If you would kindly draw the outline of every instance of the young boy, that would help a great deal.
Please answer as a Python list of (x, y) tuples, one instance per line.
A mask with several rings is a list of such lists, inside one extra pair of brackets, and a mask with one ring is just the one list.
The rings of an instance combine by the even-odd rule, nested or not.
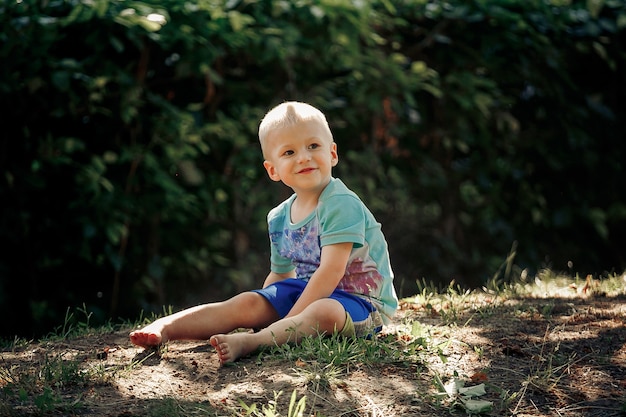
[[(130, 340), (136, 345), (147, 348), (172, 340), (209, 340), (216, 350), (221, 363), (232, 362), (262, 346), (292, 342), (297, 343), (302, 336), (338, 333), (351, 337), (366, 337), (380, 330), (393, 316), (398, 304), (386, 243), (379, 224), (360, 199), (339, 180), (332, 177), (331, 170), (338, 162), (337, 148), (325, 117), (318, 109), (302, 102), (286, 102), (270, 110), (263, 119), (259, 128), (259, 138), (264, 158), (264, 167), (272, 181), (281, 181), (292, 189), (294, 194), (267, 214), (271, 246), (271, 267), (262, 289), (242, 293), (222, 302), (199, 305), (159, 319), (142, 329), (130, 333)], [(257, 332), (230, 332), (239, 328), (262, 329)]]

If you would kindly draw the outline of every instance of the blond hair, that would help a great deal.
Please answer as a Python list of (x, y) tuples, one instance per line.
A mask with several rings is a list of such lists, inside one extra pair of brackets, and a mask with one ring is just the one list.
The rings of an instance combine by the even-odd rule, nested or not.
[(292, 126), (302, 122), (311, 121), (318, 122), (328, 134), (331, 142), (334, 140), (325, 116), (320, 110), (306, 103), (294, 101), (288, 101), (280, 104), (270, 110), (260, 122), (258, 135), (263, 151), (266, 137), (273, 130)]

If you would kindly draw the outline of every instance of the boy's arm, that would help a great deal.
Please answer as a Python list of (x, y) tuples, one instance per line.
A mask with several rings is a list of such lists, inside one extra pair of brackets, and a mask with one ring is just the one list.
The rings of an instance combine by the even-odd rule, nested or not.
[(273, 283), (289, 278), (295, 278), (295, 270), (289, 271), (291, 272), (281, 274), (277, 273), (271, 271), (266, 278), (263, 285), (263, 288), (265, 288)]
[(311, 277), (300, 297), (286, 317), (293, 316), (300, 313), (309, 305), (313, 302), (329, 296), (336, 288), (342, 278), (345, 274), (347, 264), (353, 245), (354, 244), (350, 242), (322, 246), (320, 266)]

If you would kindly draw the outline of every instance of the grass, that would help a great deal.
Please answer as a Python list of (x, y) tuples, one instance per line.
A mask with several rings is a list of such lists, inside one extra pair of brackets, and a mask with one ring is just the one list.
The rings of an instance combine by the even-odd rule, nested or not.
[(0, 368), (0, 380), (3, 384), (2, 394), (7, 397), (17, 397), (23, 403), (30, 401), (42, 412), (55, 410), (70, 411), (81, 407), (80, 398), (76, 398), (66, 402), (62, 397), (62, 392), (69, 387), (82, 387), (88, 380), (89, 376), (81, 367), (80, 362), (72, 359), (66, 359), (63, 354), (46, 355), (34, 366), (29, 366), (27, 370), (18, 367)]
[[(458, 412), (471, 415), (495, 413), (517, 414), (537, 397), (568, 397), (566, 380), (573, 368), (593, 354), (564, 349), (559, 337), (565, 328), (556, 321), (546, 327), (542, 337), (523, 346), (507, 345), (508, 353), (530, 359), (528, 368), (519, 369), (491, 364), (484, 370), (484, 381), (480, 376), (482, 371), (469, 375), (462, 369), (450, 365), (447, 351), (460, 344), (480, 362), (485, 359), (485, 346), (460, 340), (455, 336), (459, 330), (495, 317), (503, 306), (512, 311), (511, 319), (526, 320), (536, 317), (549, 322), (559, 313), (554, 299), (597, 295), (614, 297), (626, 294), (626, 281), (623, 275), (612, 275), (600, 278), (568, 276), (545, 270), (531, 278), (521, 274), (514, 282), (493, 278), (483, 288), (471, 291), (452, 284), (442, 289), (422, 280), (418, 294), (402, 301), (424, 313), (418, 318), (409, 315), (397, 325), (393, 332), (381, 334), (370, 340), (345, 338), (336, 334), (326, 337), (306, 337), (297, 345), (272, 346), (259, 350), (253, 361), (261, 367), (270, 362), (285, 362), (299, 383), (288, 395), (278, 390), (272, 399), (261, 402), (240, 398), (237, 405), (225, 405), (218, 410), (211, 405), (195, 401), (184, 402), (172, 397), (161, 398), (152, 402), (144, 415), (192, 416), (233, 415), (276, 417), (323, 416), (318, 407), (330, 393), (346, 389), (354, 371), (379, 372), (387, 366), (430, 383), (430, 388), (414, 395), (415, 406), (434, 411), (433, 415)], [(4, 343), (1, 352), (16, 354), (37, 345), (44, 348), (27, 364), (9, 364), (0, 356), (0, 416), (57, 414), (80, 415), (85, 407), (82, 392), (90, 387), (109, 384), (117, 379), (126, 377), (154, 356), (167, 354), (167, 350), (150, 352), (123, 365), (110, 366), (103, 362), (89, 361), (57, 342), (76, 340), (86, 336), (132, 328), (152, 321), (158, 316), (142, 317), (135, 323), (109, 324), (95, 328), (90, 323), (91, 314), (83, 306), (72, 312), (68, 310), (64, 323), (45, 339), (37, 342), (17, 338)], [(382, 405), (373, 402), (349, 411), (346, 415), (383, 415)], [(522, 382), (516, 386), (488, 376), (499, 371), (505, 372), (510, 378)], [(539, 305), (526, 300), (543, 299)], [(171, 306), (162, 313), (172, 314)]]
[[(56, 352), (45, 353), (43, 357), (33, 361), (27, 367), (7, 366), (0, 366), (0, 397), (37, 410), (37, 414), (43, 414), (54, 411), (68, 413), (74, 412), (82, 407), (81, 396), (68, 399), (62, 394), (69, 389), (86, 387), (91, 384), (103, 384), (130, 372), (157, 352), (152, 352), (124, 366), (106, 367), (101, 363), (85, 369), (80, 358), (72, 357), (66, 352)], [(160, 316), (154, 314), (146, 318), (140, 317), (136, 323), (125, 322), (115, 325), (109, 323), (95, 327), (90, 325), (91, 314), (84, 304), (73, 312), (68, 307), (63, 323), (38, 342), (44, 345), (62, 341), (74, 340), (89, 335), (110, 333), (117, 330), (130, 328), (149, 323)], [(12, 340), (0, 343), (1, 350), (13, 353), (27, 349), (34, 341), (16, 337)], [(0, 416), (20, 415), (20, 411), (10, 410), (3, 401), (0, 405)], [(163, 309), (163, 314), (172, 314), (172, 306)]]
[[(305, 338), (299, 346), (288, 345), (271, 347), (269, 354), (282, 356), (286, 360), (295, 361), (298, 367), (295, 372), (303, 376), (313, 396), (317, 396), (321, 387), (328, 386), (350, 372), (350, 364), (368, 365), (390, 363), (422, 363), (424, 357), (436, 355), (445, 363), (445, 346), (452, 342), (452, 337), (436, 343), (432, 335), (432, 329), (418, 321), (407, 323), (407, 329), (395, 335), (380, 337), (373, 341), (365, 340), (347, 340), (335, 335), (328, 338), (313, 337)], [(626, 275), (613, 275), (598, 280), (588, 276), (584, 280), (579, 277), (569, 278), (544, 269), (529, 283), (524, 276), (514, 282), (501, 282), (494, 279), (479, 291), (464, 290), (452, 283), (443, 289), (422, 281), (419, 286), (419, 293), (409, 301), (423, 306), (434, 315), (439, 316), (445, 324), (457, 323), (460, 317), (465, 316), (468, 310), (473, 312), (463, 325), (467, 325), (475, 314), (485, 318), (493, 313), (500, 302), (527, 297), (572, 297), (584, 291), (585, 295), (600, 294), (606, 296), (623, 295), (626, 291)], [(549, 342), (549, 333), (555, 329), (548, 328), (537, 356), (532, 358), (533, 365), (528, 373), (518, 375), (523, 382), (521, 391), (512, 393), (497, 387), (491, 387), (500, 394), (500, 410), (514, 402), (521, 403), (529, 389), (544, 396), (553, 393), (570, 367), (580, 360), (575, 353), (568, 355), (559, 352), (559, 344)], [(478, 414), (491, 410), (492, 406), (490, 402), (452, 395), (435, 371), (434, 384), (440, 395), (449, 401), (439, 401), (439, 406), (450, 408), (461, 407), (467, 414)], [(540, 310), (531, 311), (546, 318), (551, 318), (554, 302), (548, 302)], [(494, 299), (484, 305), (484, 293), (493, 295)], [(482, 348), (476, 347), (475, 352), (482, 358)], [(462, 379), (454, 378), (453, 383), (462, 383)]]
[[(240, 405), (246, 416), (263, 417), (278, 417), (283, 415), (278, 408), (278, 398), (283, 394), (282, 391), (274, 394), (274, 400), (269, 402), (266, 404), (259, 407), (255, 404), (248, 405), (244, 402), (240, 400)], [(295, 389), (291, 395), (286, 417), (303, 417), (306, 407), (306, 397), (301, 397), (298, 401), (297, 396), (297, 392)]]

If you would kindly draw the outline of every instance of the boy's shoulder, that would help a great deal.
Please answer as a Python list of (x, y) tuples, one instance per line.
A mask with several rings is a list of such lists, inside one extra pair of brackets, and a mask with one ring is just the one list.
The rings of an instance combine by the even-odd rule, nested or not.
[(320, 201), (324, 201), (332, 197), (339, 196), (350, 196), (360, 200), (357, 194), (351, 190), (339, 179), (333, 177), (320, 196)]
[(366, 212), (368, 209), (358, 195), (347, 187), (341, 180), (332, 177), (331, 181), (319, 197), (317, 213), (322, 217), (329, 215), (334, 216), (338, 215), (343, 216), (352, 216), (357, 212)]

